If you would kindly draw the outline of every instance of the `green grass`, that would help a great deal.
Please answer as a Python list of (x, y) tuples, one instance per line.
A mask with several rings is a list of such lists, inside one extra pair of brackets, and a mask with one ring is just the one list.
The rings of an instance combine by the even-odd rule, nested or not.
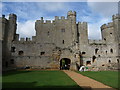
[(91, 71), (82, 72), (76, 71), (79, 73), (85, 76), (89, 77), (98, 81), (106, 85), (110, 86), (114, 88), (118, 88), (118, 72), (116, 71), (97, 71), (99, 72)]
[(13, 72), (8, 72), (2, 75), (4, 76), (2, 78), (3, 82), (2, 80), (3, 86), (3, 88), (38, 88), (53, 87), (51, 88), (56, 87), (64, 87), (68, 88), (66, 87), (73, 88), (71, 87), (76, 88), (80, 88), (76, 83), (63, 72), (61, 71), (11, 71)]

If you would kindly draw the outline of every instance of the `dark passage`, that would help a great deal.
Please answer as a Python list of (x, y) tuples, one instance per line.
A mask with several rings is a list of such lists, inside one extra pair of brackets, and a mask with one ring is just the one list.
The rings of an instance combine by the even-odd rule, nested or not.
[(60, 61), (60, 70), (69, 70), (70, 68), (70, 66), (71, 60), (67, 58), (62, 58)]

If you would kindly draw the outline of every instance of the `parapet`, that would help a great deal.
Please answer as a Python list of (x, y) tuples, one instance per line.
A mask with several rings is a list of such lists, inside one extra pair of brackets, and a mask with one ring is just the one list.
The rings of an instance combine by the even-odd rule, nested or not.
[(86, 27), (87, 29), (87, 22), (78, 22), (78, 26), (82, 27)]
[(51, 23), (51, 20), (46, 20), (46, 23)]
[(120, 14), (117, 14), (112, 16), (112, 20), (119, 19), (120, 19)]
[(20, 41), (24, 42), (26, 39), (24, 38), (20, 38)]
[(66, 18), (63, 16), (61, 16), (61, 19), (64, 20)]
[(111, 23), (104, 24), (101, 26), (101, 30), (105, 30), (104, 29), (113, 27), (113, 22), (109, 22)]

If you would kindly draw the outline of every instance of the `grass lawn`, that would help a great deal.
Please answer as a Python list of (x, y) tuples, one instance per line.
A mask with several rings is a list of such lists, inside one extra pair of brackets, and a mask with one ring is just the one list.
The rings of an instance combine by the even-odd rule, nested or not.
[(103, 83), (114, 88), (118, 88), (118, 78), (119, 80), (118, 76), (118, 72), (116, 71), (97, 71), (99, 72), (91, 71), (82, 72), (76, 71), (79, 73), (83, 75), (91, 78)]
[(3, 80), (2, 82), (3, 88), (48, 88), (52, 87), (52, 88), (56, 87), (63, 88), (61, 87), (66, 88), (79, 88), (80, 90), (80, 87), (70, 78), (63, 72), (61, 71), (11, 71), (13, 72), (8, 72), (4, 74), (3, 75), (2, 80)]

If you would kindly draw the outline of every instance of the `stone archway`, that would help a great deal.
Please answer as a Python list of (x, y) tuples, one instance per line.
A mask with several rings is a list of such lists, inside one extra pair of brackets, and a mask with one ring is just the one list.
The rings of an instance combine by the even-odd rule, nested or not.
[(71, 60), (68, 58), (62, 58), (60, 61), (60, 70), (69, 70), (70, 68)]

